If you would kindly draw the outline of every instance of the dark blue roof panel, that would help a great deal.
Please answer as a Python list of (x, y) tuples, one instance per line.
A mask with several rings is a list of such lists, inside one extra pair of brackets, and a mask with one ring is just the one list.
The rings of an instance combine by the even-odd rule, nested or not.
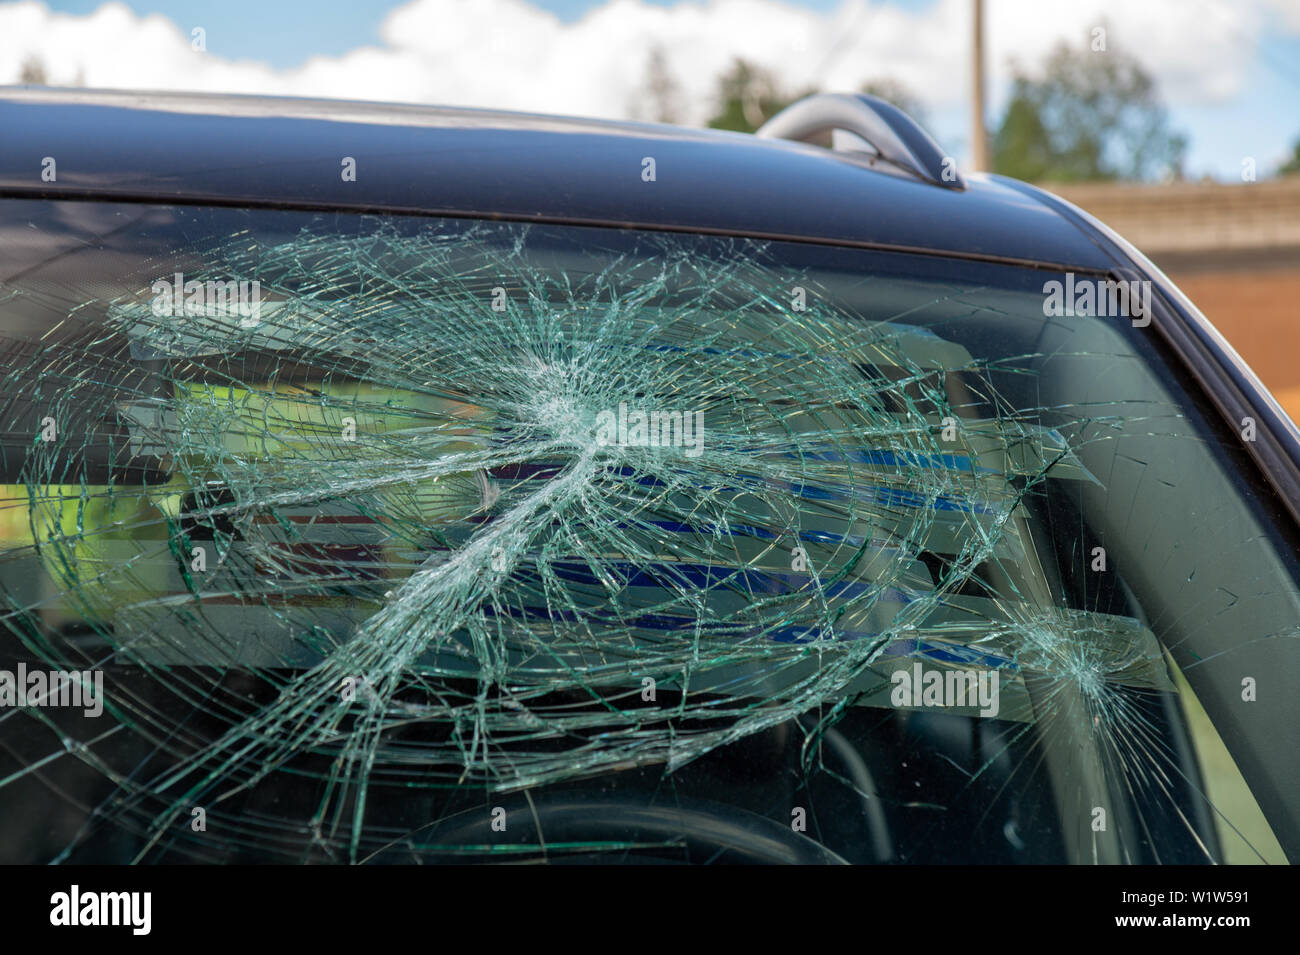
[[(0, 195), (101, 196), (135, 201), (248, 203), (446, 214), (711, 231), (893, 247), (1101, 269), (1112, 261), (1075, 225), (1034, 197), (980, 176), (967, 177), (967, 191), (946, 190), (819, 147), (710, 130), (451, 108), (238, 96), (0, 88)], [(41, 176), (43, 157), (55, 157), (58, 179), (46, 183)], [(341, 176), (343, 157), (355, 159), (356, 181)], [(644, 175), (646, 158), (654, 158), (654, 181)]]

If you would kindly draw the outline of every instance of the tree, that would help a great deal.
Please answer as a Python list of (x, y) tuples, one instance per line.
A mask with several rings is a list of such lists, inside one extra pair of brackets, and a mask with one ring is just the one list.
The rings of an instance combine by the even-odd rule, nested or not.
[(1287, 175), (1300, 173), (1300, 138), (1294, 143), (1292, 155), (1278, 170), (1278, 175)]
[(668, 65), (666, 54), (661, 46), (656, 45), (650, 51), (646, 66), (642, 99), (632, 105), (632, 115), (638, 118), (645, 118), (655, 122), (670, 123), (681, 123), (683, 114), (682, 103), (683, 99), (682, 92)]
[(875, 96), (888, 102), (909, 115), (922, 126), (926, 126), (926, 112), (920, 101), (911, 90), (899, 82), (886, 78), (880, 78), (862, 83), (860, 92)]
[(1170, 172), (1180, 178), (1186, 137), (1168, 130), (1166, 113), (1152, 80), (1135, 59), (1112, 45), (1109, 50), (1073, 49), (1062, 43), (1046, 58), (1042, 79), (1034, 79), (1015, 67), (1013, 93), (993, 142), (994, 171), (1029, 181), (1076, 181), (1130, 179), (1147, 179)]
[(21, 65), (18, 81), (21, 84), (46, 85), (48, 81), (46, 71), (43, 63), (37, 55), (29, 55)]
[[(717, 80), (717, 112), (708, 123), (709, 127), (746, 132), (753, 132), (779, 111), (794, 102), (818, 91), (812, 88), (792, 93), (784, 90), (772, 72), (738, 57), (730, 69)], [(879, 78), (862, 83), (859, 90), (886, 100), (924, 124), (925, 111), (916, 96), (904, 85), (888, 78)]]
[(807, 94), (801, 93), (789, 95), (781, 90), (777, 80), (770, 71), (737, 57), (730, 70), (719, 77), (716, 97), (718, 111), (708, 123), (708, 127), (745, 132), (753, 132), (784, 107)]

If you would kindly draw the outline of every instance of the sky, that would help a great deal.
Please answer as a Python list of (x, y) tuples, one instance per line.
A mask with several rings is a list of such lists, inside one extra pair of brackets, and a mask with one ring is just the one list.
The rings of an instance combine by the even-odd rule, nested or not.
[[(910, 88), (923, 105), (931, 133), (962, 163), (969, 157), (969, 0), (423, 0), (326, 3), (319, 0), (114, 0), (24, 0), (0, 5), (0, 83), (13, 83), (27, 57), (40, 57), (52, 82), (98, 87), (267, 93), (488, 107), (614, 118), (645, 118), (645, 65), (658, 47), (682, 92), (683, 122), (701, 124), (711, 114), (716, 77), (738, 56), (768, 67), (791, 89), (851, 90), (870, 79), (890, 78)], [(1122, 48), (1140, 57), (1169, 109), (1172, 126), (1189, 136), (1186, 173), (1238, 182), (1246, 158), (1265, 176), (1289, 155), (1300, 134), (1300, 0), (985, 0), (989, 125), (995, 125), (1009, 96), (1012, 63), (1031, 72), (1061, 39), (1082, 48), (1101, 27), (1109, 48)]]

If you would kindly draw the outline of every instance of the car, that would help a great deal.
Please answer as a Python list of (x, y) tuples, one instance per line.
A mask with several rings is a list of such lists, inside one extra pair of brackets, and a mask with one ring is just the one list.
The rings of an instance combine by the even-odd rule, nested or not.
[(755, 134), (438, 107), (215, 95), (9, 88), (0, 90), (0, 447), (4, 504), (0, 526), (0, 860), (8, 862), (703, 862), (947, 864), (1290, 862), (1300, 857), (1300, 561), (1300, 432), (1218, 332), (1148, 259), (1089, 215), (1034, 185), (960, 168), (909, 116), (871, 95), (815, 94), (788, 107)]

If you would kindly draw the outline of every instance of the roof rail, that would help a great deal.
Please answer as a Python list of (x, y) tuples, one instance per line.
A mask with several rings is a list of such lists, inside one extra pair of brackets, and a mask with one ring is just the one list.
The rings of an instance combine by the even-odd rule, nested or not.
[(772, 117), (756, 132), (756, 136), (808, 142), (826, 133), (841, 130), (852, 134), (874, 148), (881, 159), (935, 185), (954, 190), (965, 190), (965, 183), (956, 170), (954, 162), (910, 116), (884, 100), (867, 94), (826, 94), (808, 96), (792, 104)]

